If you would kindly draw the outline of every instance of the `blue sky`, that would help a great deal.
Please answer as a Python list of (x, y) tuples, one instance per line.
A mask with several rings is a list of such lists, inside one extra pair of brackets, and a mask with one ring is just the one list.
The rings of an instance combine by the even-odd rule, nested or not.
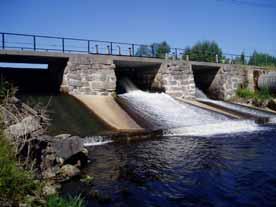
[(166, 40), (173, 47), (185, 48), (186, 46), (190, 46), (200, 40), (213, 40), (217, 41), (225, 53), (239, 53), (243, 51), (250, 53), (255, 49), (259, 51), (266, 52), (276, 55), (276, 0), (157, 0), (72, 0), (0, 0), (0, 6), (1, 10), (0, 15), (0, 32), (8, 32), (47, 35), (52, 36), (59, 36), (105, 40), (127, 42), (132, 42), (146, 44)]

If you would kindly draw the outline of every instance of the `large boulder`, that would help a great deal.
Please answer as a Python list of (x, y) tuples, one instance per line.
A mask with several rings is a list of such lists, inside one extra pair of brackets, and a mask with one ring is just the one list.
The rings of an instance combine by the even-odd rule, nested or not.
[(65, 165), (60, 168), (59, 175), (65, 178), (69, 178), (74, 177), (80, 175), (80, 170), (75, 166), (68, 164)]
[(84, 147), (82, 138), (75, 136), (73, 136), (65, 139), (61, 139), (53, 143), (53, 148), (57, 157), (59, 157), (63, 159), (65, 164), (75, 164), (80, 163), (81, 167), (82, 166), (87, 164), (87, 151)]
[(12, 137), (18, 137), (25, 136), (31, 133), (40, 129), (41, 129), (40, 121), (36, 117), (32, 116), (27, 116), (27, 117), (22, 120), (22, 121), (12, 125), (7, 128), (6, 133)]

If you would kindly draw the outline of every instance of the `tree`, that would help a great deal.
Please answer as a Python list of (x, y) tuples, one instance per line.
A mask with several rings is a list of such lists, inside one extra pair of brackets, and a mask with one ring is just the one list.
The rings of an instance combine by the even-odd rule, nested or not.
[(219, 61), (222, 57), (222, 51), (219, 47), (217, 43), (213, 41), (203, 41), (197, 43), (191, 48), (186, 48), (186, 49), (183, 55), (183, 57), (184, 59), (186, 55), (188, 55), (190, 60), (198, 61), (211, 62), (215, 62), (216, 60), (216, 55), (218, 55), (218, 57)]
[(164, 41), (160, 43), (154, 43), (150, 46), (153, 48), (154, 54), (157, 57), (161, 58), (165, 58), (166, 54), (171, 52), (169, 51), (171, 50), (169, 44), (165, 41)]
[(151, 47), (145, 45), (141, 45), (137, 50), (135, 54), (137, 56), (144, 56), (148, 57), (153, 55), (152, 52), (152, 51)]
[(249, 60), (249, 65), (266, 66), (276, 66), (276, 57), (270, 55), (266, 53), (259, 53), (256, 51), (255, 50)]
[(246, 64), (246, 61), (244, 52), (242, 52), (241, 55), (237, 56), (233, 59), (233, 62), (236, 64)]

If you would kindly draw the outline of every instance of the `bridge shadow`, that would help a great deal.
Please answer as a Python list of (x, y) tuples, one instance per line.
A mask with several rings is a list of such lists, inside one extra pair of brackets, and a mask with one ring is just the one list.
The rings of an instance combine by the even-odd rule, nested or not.
[(120, 83), (122, 83), (121, 81), (127, 78), (128, 79), (139, 89), (145, 91), (160, 91), (162, 89), (154, 87), (154, 80), (160, 68), (161, 64), (161, 63), (142, 62), (128, 61), (121, 61), (115, 60), (114, 62), (116, 66), (115, 72), (117, 80), (116, 89), (117, 94), (121, 94), (126, 92), (125, 90), (125, 86)]
[[(68, 58), (60, 57), (34, 56), (25, 56), (5, 55), (0, 56), (0, 77), (8, 81), (14, 85), (18, 89), (18, 93), (28, 93), (37, 94), (35, 93), (43, 94), (43, 93), (47, 94), (51, 93), (52, 94), (59, 93), (63, 77), (64, 70), (67, 64)], [(44, 64), (48, 67), (44, 68), (37, 68), (36, 65), (38, 64)], [(28, 68), (24, 68), (25, 64), (28, 64)], [(9, 63), (9, 65), (5, 64), (1, 64), (2, 63)], [(32, 69), (32, 65), (34, 66)]]

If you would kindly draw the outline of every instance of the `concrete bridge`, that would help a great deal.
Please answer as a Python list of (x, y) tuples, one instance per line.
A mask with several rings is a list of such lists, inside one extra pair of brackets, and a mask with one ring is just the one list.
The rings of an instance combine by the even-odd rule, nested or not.
[[(246, 85), (251, 88), (255, 87), (254, 77), (259, 73), (260, 69), (252, 66), (198, 62), (189, 61), (127, 56), (100, 55), (92, 54), (77, 54), (31, 51), (5, 50), (0, 50), (0, 63), (18, 63), (47, 64), (47, 69), (30, 68), (26, 69), (0, 67), (0, 74), (13, 83), (23, 92), (40, 92), (53, 93), (64, 92), (74, 96), (78, 99), (110, 126), (117, 130), (130, 132), (131, 131), (139, 132), (144, 130), (113, 98), (112, 94), (121, 93), (120, 80), (126, 77), (133, 81), (141, 90), (156, 91), (162, 91), (178, 99), (185, 100), (195, 98), (196, 88), (199, 88), (210, 96), (217, 99), (228, 99), (235, 95), (236, 89), (241, 85)], [(209, 110), (218, 111), (216, 109), (208, 107)]]
[(21, 86), (23, 90), (30, 91), (34, 90), (56, 92), (60, 91), (75, 95), (101, 95), (105, 96), (121, 92), (118, 84), (120, 79), (127, 77), (133, 81), (140, 89), (152, 91), (162, 91), (167, 93), (174, 97), (181, 98), (191, 98), (195, 97), (195, 87), (199, 88), (214, 98), (223, 99), (227, 99), (233, 96), (236, 90), (240, 85), (249, 84), (249, 87), (255, 87), (253, 75), (255, 70), (260, 69), (252, 66), (198, 62), (178, 60), (170, 60), (155, 58), (120, 56), (105, 55), (85, 54), (75, 54), (47, 52), (8, 50), (0, 50), (0, 62), (17, 63), (32, 63), (47, 64), (49, 69), (24, 69), (26, 70), (18, 69), (0, 68), (1, 74), (12, 80), (17, 84)]

